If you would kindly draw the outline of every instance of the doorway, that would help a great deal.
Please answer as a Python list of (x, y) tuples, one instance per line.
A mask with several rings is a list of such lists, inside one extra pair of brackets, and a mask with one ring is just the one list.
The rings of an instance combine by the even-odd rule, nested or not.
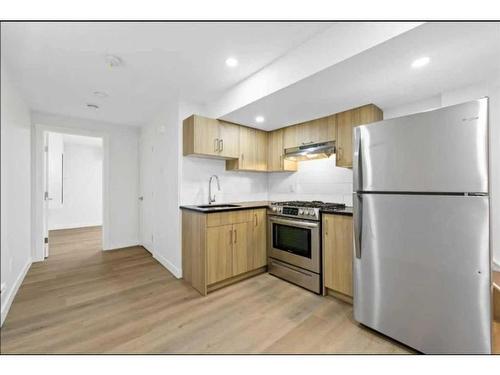
[(80, 247), (60, 246), (61, 239), (82, 241), (81, 234), (92, 233), (92, 248), (102, 250), (103, 204), (103, 182), (104, 178), (103, 167), (103, 139), (99, 137), (62, 133), (54, 131), (44, 131), (43, 135), (44, 145), (44, 157), (43, 174), (44, 186), (43, 209), (44, 245), (44, 258), (48, 257), (55, 252), (65, 251), (69, 248), (75, 251)]

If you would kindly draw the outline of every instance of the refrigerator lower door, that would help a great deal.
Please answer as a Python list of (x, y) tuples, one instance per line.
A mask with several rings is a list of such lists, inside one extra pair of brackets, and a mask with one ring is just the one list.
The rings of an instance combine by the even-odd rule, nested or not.
[(359, 322), (424, 353), (491, 353), (491, 307), (488, 197), (413, 195), (355, 194), (355, 243), (354, 270), (354, 318)]

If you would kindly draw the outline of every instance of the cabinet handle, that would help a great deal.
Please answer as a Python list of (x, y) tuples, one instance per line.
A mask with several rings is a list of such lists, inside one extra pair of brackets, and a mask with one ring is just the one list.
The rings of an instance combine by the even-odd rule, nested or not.
[(325, 236), (328, 236), (328, 220), (329, 219), (325, 218)]
[(234, 233), (234, 242), (236, 245), (237, 241), (237, 231), (235, 228)]
[(241, 157), (242, 162), (244, 159), (244, 155), (242, 152)]
[(337, 160), (341, 160), (342, 158), (342, 148), (340, 147), (338, 147), (338, 155)]
[(258, 222), (257, 214), (254, 214), (255, 221), (255, 225), (257, 228)]
[(219, 142), (219, 151), (222, 152), (224, 148), (224, 146), (223, 139), (220, 139)]
[(315, 142), (313, 141), (309, 141), (307, 142), (302, 142), (302, 146), (303, 145), (313, 144)]
[(218, 150), (219, 145), (219, 141), (217, 137), (215, 140), (214, 138), (214, 152), (217, 152)]
[(232, 237), (233, 238), (232, 234), (232, 230), (229, 230), (230, 237), (230, 241), (229, 241), (231, 245), (233, 241)]

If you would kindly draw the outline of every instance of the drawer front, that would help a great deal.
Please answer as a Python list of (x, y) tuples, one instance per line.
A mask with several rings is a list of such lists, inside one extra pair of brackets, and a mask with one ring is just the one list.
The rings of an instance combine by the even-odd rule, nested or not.
[(239, 210), (224, 212), (216, 213), (212, 213), (208, 214), (207, 221), (207, 227), (209, 227), (225, 225), (241, 223), (250, 222), (254, 219), (254, 210), (250, 209), (246, 209), (244, 210)]

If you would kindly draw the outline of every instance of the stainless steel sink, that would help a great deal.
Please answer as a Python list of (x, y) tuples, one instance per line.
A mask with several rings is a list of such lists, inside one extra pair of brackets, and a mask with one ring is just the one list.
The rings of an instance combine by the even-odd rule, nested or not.
[(203, 209), (219, 209), (230, 208), (241, 207), (241, 205), (229, 204), (213, 204), (211, 205), (199, 205), (196, 207)]

